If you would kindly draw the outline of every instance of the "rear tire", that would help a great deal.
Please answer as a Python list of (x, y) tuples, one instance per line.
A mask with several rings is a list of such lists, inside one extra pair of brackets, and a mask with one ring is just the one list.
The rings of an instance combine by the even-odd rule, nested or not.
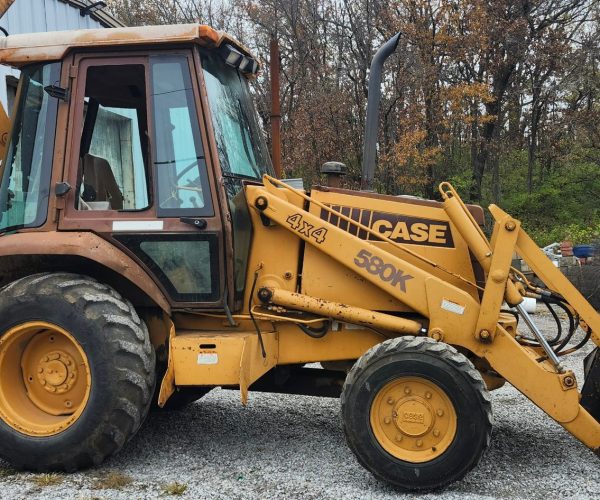
[[(155, 354), (149, 339), (147, 328), (130, 303), (111, 288), (85, 276), (66, 273), (42, 273), (21, 279), (0, 290), (0, 455), (18, 468), (39, 471), (61, 470), (70, 471), (97, 465), (118, 451), (137, 431), (147, 415), (155, 385)], [(57, 410), (63, 397), (66, 407), (74, 390), (67, 382), (72, 378), (81, 388), (82, 378), (87, 375), (86, 397), (72, 399), (74, 408), (68, 405), (62, 414)], [(9, 362), (8, 348), (12, 358), (21, 356), (20, 362)], [(57, 350), (55, 345), (61, 335), (61, 348)]]
[(378, 478), (403, 490), (422, 491), (441, 488), (464, 477), (480, 460), (490, 441), (492, 422), (490, 398), (482, 377), (467, 358), (451, 346), (428, 338), (407, 336), (389, 340), (375, 346), (358, 360), (347, 377), (341, 397), (342, 422), (348, 444), (361, 464)]

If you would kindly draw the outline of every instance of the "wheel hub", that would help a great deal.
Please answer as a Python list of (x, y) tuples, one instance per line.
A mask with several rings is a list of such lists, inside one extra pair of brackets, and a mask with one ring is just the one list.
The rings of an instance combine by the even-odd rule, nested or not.
[(37, 379), (47, 392), (53, 393), (62, 394), (68, 391), (73, 387), (77, 380), (77, 371), (75, 362), (69, 354), (62, 351), (53, 351), (39, 359), (37, 371)]
[(408, 397), (400, 400), (393, 411), (394, 422), (399, 431), (408, 436), (416, 437), (421, 436), (430, 431), (435, 422), (435, 416), (434, 412), (430, 406), (425, 400), (419, 397)]
[(456, 434), (456, 413), (453, 405), (443, 389), (427, 379), (419, 377), (401, 377), (389, 382), (380, 389), (373, 400), (370, 412), (371, 427), (377, 440), (384, 450), (398, 459), (416, 463), (426, 462), (435, 458), (445, 452), (451, 444)]
[(90, 368), (85, 354), (81, 346), (71, 334), (62, 328), (46, 322), (32, 321), (16, 326), (4, 333), (0, 343), (0, 418), (19, 432), (32, 436), (49, 436), (61, 432), (74, 423), (82, 413), (89, 397), (91, 384)]

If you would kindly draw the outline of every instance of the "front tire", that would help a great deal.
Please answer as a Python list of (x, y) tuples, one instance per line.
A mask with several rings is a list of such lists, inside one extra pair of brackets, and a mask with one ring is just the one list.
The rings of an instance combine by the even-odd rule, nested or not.
[(21, 279), (0, 290), (0, 455), (18, 468), (39, 471), (60, 470), (71, 471), (96, 465), (115, 453), (136, 433), (147, 415), (155, 383), (155, 357), (146, 326), (140, 319), (132, 305), (111, 288), (85, 276), (66, 273), (43, 273)]
[(439, 489), (462, 478), (478, 463), (490, 440), (492, 424), (491, 405), (489, 395), (481, 376), (468, 359), (451, 346), (428, 338), (407, 336), (389, 340), (375, 346), (358, 360), (347, 377), (341, 397), (343, 426), (348, 444), (361, 464), (378, 478), (401, 489), (410, 491)]

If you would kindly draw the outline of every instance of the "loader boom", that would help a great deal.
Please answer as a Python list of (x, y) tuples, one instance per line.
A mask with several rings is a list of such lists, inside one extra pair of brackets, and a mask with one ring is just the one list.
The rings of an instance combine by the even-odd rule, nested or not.
[[(475, 300), (463, 290), (432, 275), (427, 269), (439, 265), (423, 259), (423, 267), (416, 266), (319, 218), (306, 210), (300, 210), (288, 200), (298, 197), (316, 204), (323, 210), (332, 211), (329, 207), (312, 200), (305, 194), (273, 178), (265, 176), (264, 187), (250, 186), (246, 188), (248, 204), (271, 221), (289, 231), (419, 313), (422, 317), (422, 333), (455, 346), (460, 346), (488, 361), (493, 369), (590, 448), (600, 450), (600, 423), (579, 402), (580, 396), (574, 374), (552, 364), (540, 350), (518, 344), (515, 324), (499, 313), (504, 297), (517, 289), (511, 270), (512, 253), (516, 250), (532, 268), (540, 271), (554, 291), (563, 295), (586, 322), (586, 328), (600, 328), (600, 317), (577, 291), (535, 246), (516, 220), (495, 206), (490, 207), (495, 223), (492, 244), (479, 232), (479, 245), (490, 248), (486, 280), (481, 302)], [(307, 301), (297, 297), (293, 304), (286, 295), (267, 283), (258, 289), (256, 301), (311, 311)], [(448, 210), (453, 223), (460, 233), (467, 233), (474, 223), (466, 212)], [(337, 316), (348, 321), (354, 308), (339, 303)], [(369, 233), (373, 230), (340, 213), (335, 215)], [(456, 192), (446, 183), (445, 200), (460, 201)], [(374, 314), (370, 323), (373, 328), (390, 329)], [(399, 326), (408, 320), (397, 318)], [(465, 286), (476, 286), (465, 279)], [(324, 316), (337, 317), (329, 311)], [(598, 337), (594, 335), (594, 341), (598, 346)], [(379, 238), (386, 240), (381, 234), (375, 234)]]

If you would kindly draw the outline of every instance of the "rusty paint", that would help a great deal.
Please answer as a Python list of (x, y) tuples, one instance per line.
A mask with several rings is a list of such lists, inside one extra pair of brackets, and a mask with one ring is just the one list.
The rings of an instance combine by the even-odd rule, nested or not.
[(168, 314), (170, 314), (170, 307), (165, 297), (158, 287), (148, 275), (135, 261), (111, 244), (94, 234), (86, 232), (62, 232), (50, 231), (48, 232), (33, 232), (12, 234), (3, 236), (0, 240), (0, 256), (23, 255), (69, 255), (78, 256), (89, 259), (111, 269), (131, 282), (146, 293), (156, 304)]
[(0, 0), (0, 16), (1, 18), (4, 14), (14, 2), (16, 0)]
[(46, 33), (34, 33), (14, 35), (0, 39), (0, 64), (5, 64), (17, 67), (34, 62), (40, 62), (62, 59), (70, 49), (77, 48), (150, 45), (176, 43), (193, 43), (208, 47), (218, 47), (225, 43), (231, 44), (243, 53), (249, 56), (253, 56), (249, 49), (229, 35), (205, 25), (190, 24), (180, 25), (152, 26), (65, 31)]

